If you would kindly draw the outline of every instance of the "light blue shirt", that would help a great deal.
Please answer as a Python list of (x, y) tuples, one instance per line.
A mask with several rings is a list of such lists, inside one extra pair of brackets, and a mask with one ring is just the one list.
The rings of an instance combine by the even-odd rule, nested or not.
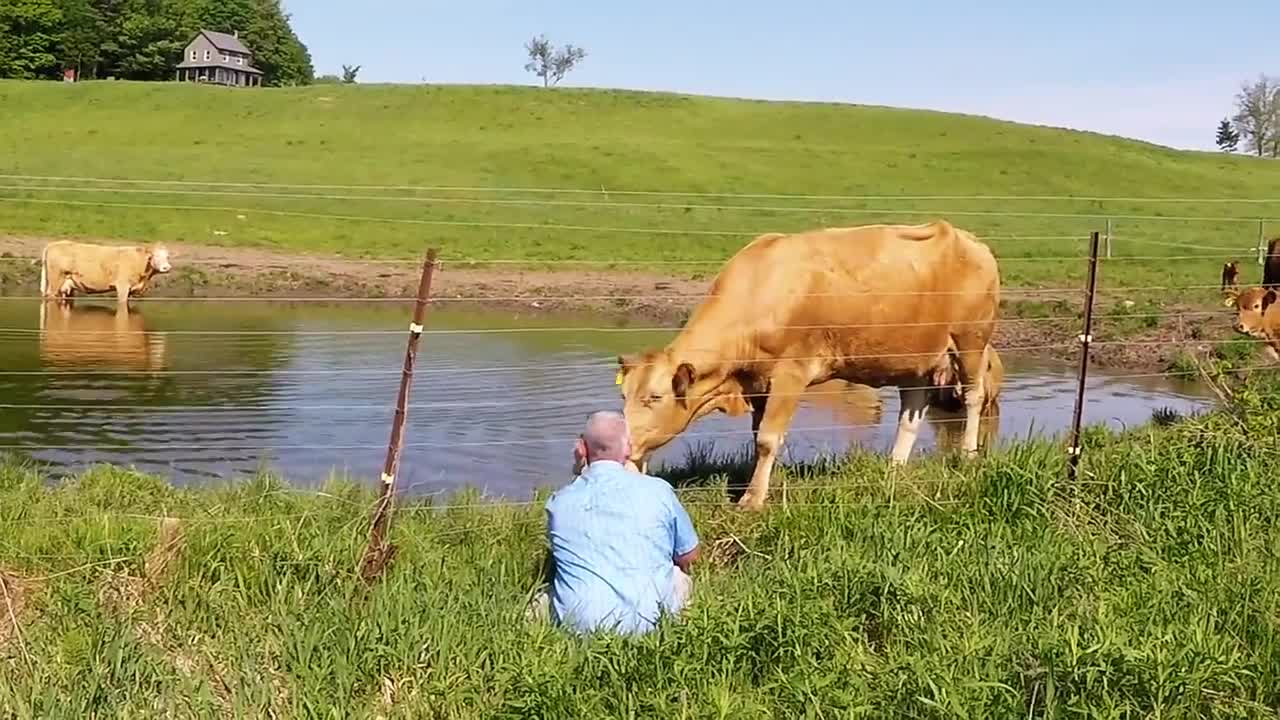
[(552, 495), (546, 503), (548, 537), (555, 566), (550, 594), (552, 617), (558, 622), (584, 632), (607, 628), (627, 634), (652, 630), (661, 612), (675, 613), (673, 557), (692, 551), (699, 542), (692, 523), (669, 484), (661, 479), (631, 471), (614, 461), (595, 461), (567, 486)]

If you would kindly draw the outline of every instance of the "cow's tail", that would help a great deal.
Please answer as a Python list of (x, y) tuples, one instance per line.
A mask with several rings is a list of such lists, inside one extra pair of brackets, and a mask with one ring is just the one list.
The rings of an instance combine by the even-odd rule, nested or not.
[(43, 249), (41, 254), (40, 287), (40, 292), (42, 299), (48, 297), (47, 259), (48, 249), (48, 244)]

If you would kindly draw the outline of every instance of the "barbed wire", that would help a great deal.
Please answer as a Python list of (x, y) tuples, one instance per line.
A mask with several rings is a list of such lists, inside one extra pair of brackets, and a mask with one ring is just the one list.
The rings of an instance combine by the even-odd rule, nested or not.
[[(778, 325), (769, 327), (769, 331), (850, 329), (940, 327), (1014, 323), (1031, 323), (1079, 319), (1079, 315), (1048, 315), (990, 320), (975, 320), (861, 323), (839, 324)], [(586, 332), (599, 333), (659, 332), (682, 329), (679, 325), (633, 326), (615, 327), (593, 326), (554, 326), (479, 328), (457, 328), (423, 329), (422, 335), (516, 334), (549, 332), (554, 333)], [(383, 330), (280, 331), (236, 331), (140, 330), (96, 330), (73, 328), (76, 334), (180, 334), (192, 332), (212, 332), (230, 334), (253, 334), (260, 332), (275, 334), (293, 334), (326, 337), (330, 336), (382, 334), (405, 334), (407, 329)], [(0, 327), (0, 333), (28, 334), (46, 332), (48, 329)], [(1143, 318), (1164, 316), (1169, 313), (1134, 313), (1109, 316), (1115, 318)], [(1223, 311), (1191, 311), (1186, 313), (1173, 313), (1184, 316), (1227, 314)]]
[[(0, 450), (15, 451), (75, 451), (188, 452), (196, 451), (249, 453), (288, 450), (385, 450), (386, 446), (384, 442), (375, 444), (296, 444), (257, 446), (191, 445), (94, 445), (82, 444), (60, 445), (45, 444), (35, 445), (0, 445)], [(568, 445), (567, 438), (536, 438), (532, 439), (500, 439), (481, 441), (408, 442), (402, 444), (403, 449), (450, 449), (464, 447), (500, 447), (546, 445)], [(807, 433), (894, 428), (899, 425), (895, 420), (876, 423), (860, 423), (808, 426), (790, 426), (785, 433), (788, 437)], [(669, 442), (680, 439), (755, 435), (755, 431), (748, 429), (717, 431), (690, 431), (658, 436), (662, 440)], [(930, 418), (926, 412), (925, 419), (932, 424), (963, 423), (964, 417), (942, 417)], [(1197, 375), (1202, 371), (1198, 369), (1134, 376), (1161, 377), (1181, 375)], [(1280, 369), (1280, 364), (1235, 369), (1238, 372)], [(1002, 400), (1002, 406), (1012, 404)]]
[[(596, 201), (575, 201), (532, 199), (508, 199), (370, 195), (337, 195), (333, 194), (230, 191), (47, 186), (0, 185), (0, 190), (21, 192), (42, 191), (196, 196), (203, 197), (245, 197), (267, 199), (391, 202), (429, 204), (464, 204), (505, 206), (675, 210), (688, 211), (711, 211), (867, 215), (878, 215), (896, 212), (892, 210), (861, 208), (730, 205), (679, 203)], [(916, 214), (1028, 217), (1072, 217), (1097, 218), (1097, 214), (1035, 214), (1000, 211), (982, 211), (923, 209), (898, 209), (897, 213)], [(1037, 238), (1045, 240), (1087, 240), (1087, 234)], [(718, 234), (751, 235), (751, 231), (732, 230)], [(1129, 216), (1144, 219), (1163, 219), (1167, 216)], [(634, 229), (627, 232), (659, 232), (652, 229)], [(512, 224), (511, 227), (522, 227), (526, 224)], [(997, 238), (984, 237), (989, 241)]]
[[(337, 337), (405, 334), (407, 329), (349, 330), (200, 330), (178, 329), (114, 329), (106, 330), (67, 328), (66, 332), (87, 336), (104, 335), (226, 335), (246, 337), (263, 336)], [(1080, 319), (1080, 314), (1071, 314), (974, 320), (791, 325), (771, 326), (766, 332), (805, 330), (876, 329), (889, 330), (904, 328), (944, 327), (993, 324), (994, 325), (1074, 321)], [(682, 330), (682, 325), (615, 327), (587, 326), (555, 326), (422, 329), (423, 336), (473, 335), (493, 335), (543, 333), (563, 334), (568, 333), (656, 333)], [(1114, 320), (1211, 317), (1227, 317), (1235, 315), (1235, 310), (1196, 310), (1143, 313), (1099, 313), (1098, 320)], [(49, 328), (0, 327), (0, 334), (31, 335), (49, 334)]]
[[(707, 300), (727, 296), (704, 293), (677, 293), (673, 294), (552, 295), (536, 294), (453, 296), (438, 295), (429, 298), (428, 303), (568, 302), (649, 301)], [(353, 296), (283, 297), (262, 294), (245, 296), (170, 296), (130, 297), (128, 302), (267, 302), (290, 303), (313, 302), (337, 303), (348, 302), (415, 302), (416, 298), (408, 296)], [(875, 291), (811, 293), (791, 293), (788, 298), (921, 297), (971, 295), (972, 291), (923, 291)], [(1074, 299), (1082, 301), (1083, 289), (1068, 287), (1043, 288), (1014, 286), (1000, 289), (1000, 302), (1013, 301), (1044, 296), (1057, 300)], [(1174, 286), (1129, 286), (1099, 287), (1095, 292), (1109, 294), (1125, 292), (1159, 291), (1220, 290), (1220, 285), (1205, 284)], [(51, 302), (56, 300), (36, 295), (0, 295), (0, 301)], [(99, 296), (87, 295), (74, 298), (92, 304), (94, 300), (111, 303), (111, 293)], [(330, 331), (297, 331), (298, 334)], [(1018, 318), (996, 319), (1000, 322), (1007, 322)], [(354, 333), (383, 332), (379, 331), (350, 331)], [(583, 327), (574, 329), (595, 330), (600, 328)], [(613, 332), (618, 328), (602, 328)], [(439, 330), (428, 330), (433, 333), (443, 332)]]
[[(589, 226), (442, 220), (320, 213), (237, 206), (146, 203), (132, 203), (43, 198), (0, 197), (0, 202), (137, 209), (205, 212), (214, 211), (247, 215), (254, 214), (368, 222), (380, 222), (435, 226), (463, 226), (518, 229), (553, 229), (570, 231), (727, 236), (758, 236), (762, 231), (612, 228)], [(1275, 222), (1277, 217), (1223, 217), (1164, 215), (1145, 215), (1101, 212), (1091, 213), (1063, 213), (1020, 211), (989, 211), (941, 209), (865, 208), (857, 212), (869, 215), (899, 215), (975, 217), (1010, 217), (1053, 219), (1150, 221), (1164, 222), (1242, 223)], [(611, 203), (587, 203), (610, 207)]]
[[(74, 377), (104, 375), (144, 376), (189, 375), (336, 375), (399, 376), (403, 370), (351, 367), (343, 368), (308, 369), (236, 368), (188, 370), (90, 369), (61, 371), (48, 369), (32, 370), (2, 370), (0, 376), (69, 376)], [(480, 374), (528, 371), (618, 369), (616, 358), (611, 361), (605, 359), (589, 363), (541, 364), (514, 366), (448, 368), (424, 368), (414, 372), (419, 375), (476, 373)], [(785, 361), (821, 361), (896, 358), (935, 357), (941, 354), (937, 351), (929, 352), (844, 355), (835, 354), (792, 356), (732, 358), (712, 357), (716, 364), (761, 364)], [(1225, 344), (1240, 345), (1265, 345), (1274, 341), (1242, 335), (1219, 339), (1202, 338), (1169, 340), (1092, 340), (1091, 346), (1212, 346)], [(1063, 342), (996, 347), (996, 351), (1010, 353), (1076, 348), (1079, 342)], [(662, 365), (658, 362), (638, 362), (631, 366), (636, 368)]]
[(642, 196), (729, 197), (761, 199), (848, 200), (1046, 201), (1209, 204), (1219, 203), (1280, 204), (1280, 199), (1269, 198), (1176, 197), (1164, 196), (1144, 197), (1053, 195), (887, 195), (763, 193), (636, 190), (599, 188), (498, 187), (493, 186), (354, 184), (287, 183), (264, 181), (193, 181), (185, 180), (34, 175), (26, 174), (0, 174), (0, 179), (58, 182), (145, 184), (209, 187), (258, 187), (300, 189), (372, 190), (509, 193), (568, 194)]
[[(231, 411), (237, 412), (258, 411), (348, 410), (395, 410), (395, 404), (298, 406), (290, 405), (271, 406), (267, 405), (250, 406), (246, 405), (151, 406), (144, 405), (32, 403), (0, 403), (0, 409), (78, 409), (114, 412), (122, 410), (182, 412)], [(618, 402), (620, 396), (547, 399), (513, 396), (507, 393), (502, 401), (422, 401), (413, 403), (413, 409), (422, 411), (454, 409), (509, 408), (516, 404), (522, 407), (571, 407), (579, 405), (588, 406)], [(835, 390), (810, 390), (794, 392), (775, 391), (754, 393), (745, 392), (734, 395), (744, 398), (797, 397), (808, 398), (849, 396), (852, 392), (847, 389)], [(1019, 382), (1006, 380), (1002, 385), (1002, 392), (1030, 387), (1041, 387), (1044, 383), (1039, 378)], [(952, 389), (954, 384), (913, 386), (918, 390)]]

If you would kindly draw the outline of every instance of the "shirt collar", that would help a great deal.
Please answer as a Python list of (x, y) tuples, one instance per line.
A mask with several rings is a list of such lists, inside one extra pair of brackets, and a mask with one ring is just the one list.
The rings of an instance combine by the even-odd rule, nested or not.
[(586, 467), (581, 474), (584, 477), (593, 476), (604, 472), (625, 469), (623, 464), (617, 461), (609, 460), (596, 460)]

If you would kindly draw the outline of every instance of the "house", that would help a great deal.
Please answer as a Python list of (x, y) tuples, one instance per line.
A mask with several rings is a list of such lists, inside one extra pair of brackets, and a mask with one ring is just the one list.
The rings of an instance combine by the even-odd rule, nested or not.
[(252, 65), (253, 53), (239, 40), (238, 31), (232, 34), (201, 30), (185, 48), (182, 62), (177, 65), (176, 79), (180, 81), (205, 82), (231, 86), (261, 86), (262, 72)]

